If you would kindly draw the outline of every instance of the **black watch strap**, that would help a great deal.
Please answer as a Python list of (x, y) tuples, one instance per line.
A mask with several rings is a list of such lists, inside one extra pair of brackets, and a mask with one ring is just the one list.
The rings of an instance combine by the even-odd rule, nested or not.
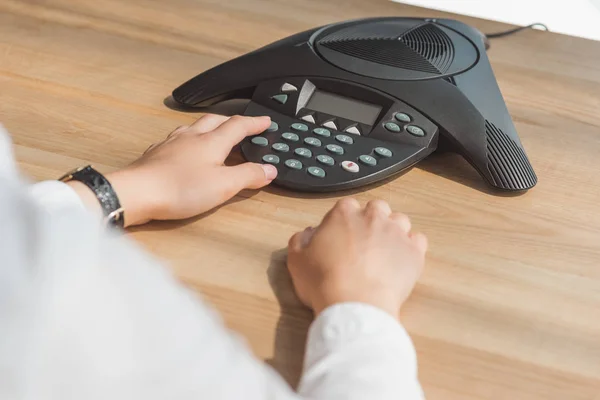
[(100, 173), (91, 166), (88, 165), (77, 169), (63, 176), (59, 180), (65, 182), (72, 180), (78, 181), (84, 184), (93, 191), (100, 204), (106, 219), (106, 223), (111, 226), (122, 228), (124, 227), (124, 210), (121, 205), (117, 195), (109, 181)]

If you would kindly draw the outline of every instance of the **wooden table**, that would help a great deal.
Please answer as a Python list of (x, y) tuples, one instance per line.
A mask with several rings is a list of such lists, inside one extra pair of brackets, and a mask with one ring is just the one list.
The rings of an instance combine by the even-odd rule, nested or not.
[[(403, 311), (402, 320), (414, 339), (419, 355), (421, 380), (429, 399), (600, 399), (600, 43), (540, 31), (528, 31), (493, 41), (489, 55), (512, 116), (540, 181), (536, 188), (520, 196), (497, 196), (490, 192), (474, 170), (458, 156), (446, 155), (429, 158), (404, 176), (383, 185), (353, 194), (362, 202), (381, 197), (411, 216), (416, 227), (429, 235), (431, 245), (426, 272)], [(188, 123), (199, 115), (172, 111), (162, 103), (174, 87), (203, 70), (279, 38), (318, 25), (350, 18), (384, 15), (445, 16), (449, 14), (380, 1), (268, 0), (33, 1), (0, 0), (0, 119), (13, 134), (20, 166), (35, 179), (54, 178), (70, 168), (91, 162), (105, 171), (126, 165), (177, 125)], [(268, 360), (293, 384), (297, 381), (306, 332), (312, 316), (296, 301), (283, 265), (283, 249), (291, 233), (317, 222), (338, 198), (299, 196), (274, 189), (242, 193), (236, 200), (202, 218), (178, 223), (154, 223), (135, 230), (131, 235), (170, 266), (181, 280), (199, 291), (222, 312), (227, 323), (247, 338), (257, 355)], [(507, 28), (499, 23), (460, 17), (486, 32)]]

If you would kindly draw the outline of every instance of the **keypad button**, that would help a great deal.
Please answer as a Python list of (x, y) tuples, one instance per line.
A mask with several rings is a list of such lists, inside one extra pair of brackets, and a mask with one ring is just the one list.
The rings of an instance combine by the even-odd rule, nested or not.
[(289, 159), (285, 161), (285, 165), (290, 168), (293, 169), (299, 170), (302, 169), (303, 165), (299, 160), (291, 159)]
[(401, 129), (399, 125), (393, 122), (388, 122), (386, 123), (385, 123), (384, 127), (389, 131), (396, 133), (401, 131)]
[(360, 169), (359, 166), (359, 165), (352, 161), (343, 161), (341, 164), (342, 168), (347, 171), (353, 173), (358, 173)]
[(281, 90), (283, 92), (293, 92), (297, 91), (297, 87), (287, 82), (282, 85)]
[(286, 103), (288, 99), (288, 95), (286, 94), (277, 94), (279, 95), (272, 96), (271, 99), (281, 104), (285, 104)]
[(282, 134), (282, 138), (287, 141), (294, 142), (295, 142), (299, 141), (299, 137), (297, 134), (289, 132), (285, 132)]
[(320, 128), (317, 128), (313, 129), (313, 133), (320, 136), (326, 137), (330, 137), (331, 133), (328, 129), (319, 127)]
[(272, 149), (279, 152), (287, 152), (289, 151), (289, 147), (287, 144), (283, 143), (276, 143), (272, 145)]
[(335, 130), (337, 130), (337, 126), (334, 121), (328, 121), (324, 123), (323, 122), (322, 126)]
[(360, 157), (359, 155), (359, 160), (364, 164), (369, 166), (373, 166), (377, 165), (377, 160), (373, 157), (369, 155), (361, 155)]
[(335, 164), (335, 160), (331, 156), (325, 155), (318, 155), (316, 160), (325, 165), (332, 166)]
[(305, 158), (309, 158), (312, 157), (312, 151), (306, 148), (298, 148), (293, 152), (297, 155)]
[(336, 135), (335, 138), (338, 142), (346, 144), (353, 144), (354, 142), (354, 140), (350, 137), (351, 136), (339, 134), (341, 135)]
[(278, 164), (280, 161), (279, 157), (275, 155), (269, 154), (264, 156), (263, 155), (262, 160), (265, 162), (271, 164)]
[(344, 150), (341, 146), (333, 144), (330, 144), (326, 146), (326, 149), (330, 152), (335, 154), (340, 155), (344, 154)]
[(309, 174), (315, 177), (322, 178), (324, 178), (326, 174), (324, 170), (321, 168), (313, 166), (307, 168), (307, 170)]
[(301, 119), (307, 122), (312, 123), (314, 124), (315, 122), (314, 116), (312, 115), (306, 115), (302, 117), (301, 118)]
[(425, 136), (425, 133), (423, 129), (417, 126), (413, 125), (410, 125), (406, 127), (406, 130), (411, 134), (415, 136), (421, 137)]
[(398, 121), (405, 123), (411, 122), (411, 118), (408, 114), (399, 112), (394, 115), (394, 118)]
[(307, 137), (304, 139), (304, 143), (308, 144), (308, 145), (316, 147), (320, 147), (321, 146), (321, 142), (319, 139), (312, 137)]
[(268, 145), (268, 141), (265, 137), (259, 136), (255, 136), (257, 137), (253, 137), (251, 140), (252, 143), (259, 146), (264, 147)]
[(387, 158), (392, 156), (392, 151), (386, 148), (382, 147), (378, 147), (374, 149), (374, 150), (376, 154), (382, 157), (386, 157)]
[(278, 131), (279, 127), (277, 123), (278, 122), (272, 121), (268, 129), (267, 127), (267, 131), (270, 132)]
[(292, 129), (299, 131), (304, 132), (308, 131), (308, 126), (302, 123), (293, 123), (291, 126)]
[(348, 133), (356, 135), (361, 135), (361, 133), (357, 126), (353, 126), (346, 129), (345, 132)]

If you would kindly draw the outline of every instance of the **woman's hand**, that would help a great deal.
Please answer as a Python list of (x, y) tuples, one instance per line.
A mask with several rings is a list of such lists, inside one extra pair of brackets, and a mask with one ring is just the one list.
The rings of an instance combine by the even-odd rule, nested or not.
[[(207, 211), (223, 203), (245, 188), (257, 189), (269, 184), (277, 176), (277, 170), (274, 166), (251, 163), (247, 162), (236, 166), (224, 166), (223, 163), (233, 147), (246, 137), (261, 133), (270, 126), (270, 117), (245, 117), (241, 116), (227, 117), (209, 114), (201, 118), (189, 126), (183, 126), (176, 129), (163, 141), (152, 146), (134, 163), (122, 170), (107, 175), (107, 179), (111, 182), (125, 210), (125, 226), (142, 224), (150, 220), (163, 220), (188, 218)], [(75, 181), (72, 185), (87, 203), (97, 206), (97, 202), (90, 191)]]
[(375, 200), (368, 203), (363, 209), (355, 199), (347, 198), (339, 201), (325, 217), (317, 228), (309, 228), (296, 234), (290, 239), (288, 249), (288, 266), (297, 294), (302, 302), (313, 309), (316, 315), (332, 304), (347, 302), (359, 302), (373, 305), (397, 317), (401, 306), (411, 293), (423, 269), (427, 240), (423, 234), (411, 233), (411, 221), (405, 214), (393, 213), (386, 201)]

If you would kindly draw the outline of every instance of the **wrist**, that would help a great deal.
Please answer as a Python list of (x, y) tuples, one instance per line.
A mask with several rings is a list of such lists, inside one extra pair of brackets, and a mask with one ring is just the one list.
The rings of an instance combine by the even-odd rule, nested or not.
[(141, 169), (133, 167), (130, 167), (107, 174), (106, 177), (113, 187), (124, 210), (125, 221), (125, 226), (139, 225), (150, 221), (161, 207), (161, 188), (155, 188), (155, 180)]

